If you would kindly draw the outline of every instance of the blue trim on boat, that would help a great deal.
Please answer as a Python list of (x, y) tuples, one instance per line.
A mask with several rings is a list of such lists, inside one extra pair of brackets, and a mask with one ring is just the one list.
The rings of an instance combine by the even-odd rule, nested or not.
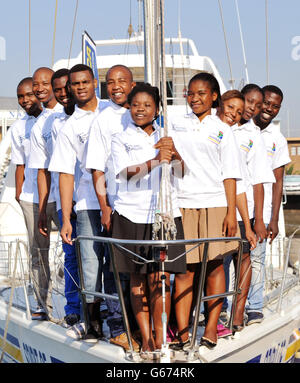
[[(20, 348), (20, 344), (18, 339), (14, 336), (8, 333), (7, 332), (7, 336), (6, 339), (11, 343), (17, 347)], [(4, 331), (0, 326), (0, 334), (3, 338), (4, 336)]]

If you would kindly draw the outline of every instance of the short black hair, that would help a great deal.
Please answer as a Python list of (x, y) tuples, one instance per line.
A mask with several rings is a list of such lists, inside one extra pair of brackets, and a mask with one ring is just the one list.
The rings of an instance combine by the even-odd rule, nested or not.
[(262, 89), (264, 96), (267, 91), (273, 93), (274, 93), (280, 96), (281, 98), (281, 102), (283, 99), (283, 93), (280, 88), (274, 85), (267, 85), (262, 88)]
[(69, 74), (69, 69), (63, 68), (58, 70), (52, 75), (51, 82), (52, 87), (53, 87), (53, 83), (55, 79), (60, 78), (66, 76), (70, 75)]
[(159, 107), (161, 100), (159, 93), (159, 89), (157, 87), (153, 86), (150, 85), (152, 84), (141, 82), (143, 83), (140, 83), (133, 88), (129, 94), (127, 100), (129, 105), (131, 105), (133, 97), (138, 93), (146, 93), (150, 95), (153, 99), (157, 108), (159, 108)]
[(119, 67), (125, 70), (130, 74), (131, 80), (133, 83), (133, 75), (131, 69), (126, 66), (122, 64), (118, 64), (114, 65), (107, 70), (105, 79), (106, 79), (107, 82), (107, 76), (110, 71), (114, 69)]
[(244, 95), (245, 95), (250, 92), (254, 90), (260, 92), (262, 96), (264, 96), (263, 92), (261, 88), (261, 87), (256, 84), (252, 83), (246, 85), (241, 89), (241, 93)]
[(73, 73), (85, 71), (88, 71), (91, 75), (93, 80), (94, 78), (94, 74), (92, 68), (84, 64), (75, 64), (69, 71), (69, 81), (70, 79), (70, 75)]
[(27, 77), (23, 78), (19, 83), (18, 82), (17, 89), (24, 84), (28, 82), (32, 82), (31, 83), (33, 82), (33, 78), (31, 77)]
[(211, 89), (212, 94), (213, 92), (217, 93), (217, 99), (213, 102), (212, 107), (213, 108), (220, 106), (221, 102), (221, 96), (220, 87), (218, 82), (214, 75), (208, 72), (200, 72), (193, 76), (189, 81), (188, 87), (190, 87), (190, 84), (195, 81), (203, 81), (208, 83)]

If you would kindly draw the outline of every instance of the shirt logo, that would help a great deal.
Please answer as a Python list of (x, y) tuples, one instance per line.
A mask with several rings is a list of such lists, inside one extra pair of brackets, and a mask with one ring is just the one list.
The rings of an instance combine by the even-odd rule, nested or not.
[(219, 131), (218, 136), (212, 135), (211, 135), (207, 138), (212, 142), (218, 145), (218, 143), (219, 145), (223, 137), (223, 132), (221, 131)]
[(80, 143), (83, 144), (86, 142), (88, 135), (87, 133), (80, 133), (82, 134), (78, 134), (77, 136)]
[(240, 145), (240, 149), (245, 151), (247, 152), (251, 151), (250, 150), (253, 146), (253, 141), (250, 139), (248, 144), (242, 144)]
[(269, 156), (274, 156), (274, 155), (276, 151), (276, 145), (273, 141), (273, 145), (272, 148), (267, 150), (268, 157)]
[(133, 150), (138, 150), (143, 148), (139, 145), (133, 145), (126, 143), (124, 144), (126, 152), (128, 153)]

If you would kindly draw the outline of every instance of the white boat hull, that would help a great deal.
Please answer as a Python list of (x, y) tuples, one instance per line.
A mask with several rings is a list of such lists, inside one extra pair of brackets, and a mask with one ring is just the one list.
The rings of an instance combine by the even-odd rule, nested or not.
[[(281, 313), (276, 313), (276, 302), (265, 309), (265, 320), (261, 323), (252, 325), (231, 337), (219, 339), (217, 348), (210, 350), (203, 346), (199, 348), (199, 355), (190, 355), (190, 359), (182, 353), (171, 354), (171, 362), (187, 362), (251, 363), (280, 363), (293, 362), (297, 351), (300, 350), (300, 286), (295, 286), (288, 292), (283, 301)], [(66, 335), (66, 328), (51, 322), (40, 322), (27, 319), (25, 312), (12, 306), (9, 317), (8, 328), (5, 344), (3, 339), (6, 323), (8, 304), (1, 297), (0, 302), (0, 349), (4, 349), (3, 361), (7, 362), (30, 363), (119, 363), (130, 362), (121, 348), (113, 345), (106, 341), (100, 341), (95, 345), (89, 345), (82, 341), (77, 341)], [(197, 339), (201, 336), (203, 328), (199, 327)]]

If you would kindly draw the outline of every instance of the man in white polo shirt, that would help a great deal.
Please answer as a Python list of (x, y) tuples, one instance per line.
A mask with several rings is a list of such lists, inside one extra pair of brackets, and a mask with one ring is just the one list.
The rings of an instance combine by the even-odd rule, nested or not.
[[(59, 218), (61, 214), (59, 190), (58, 177), (58, 173), (52, 173), (50, 178), (48, 168), (58, 132), (73, 112), (74, 110), (74, 102), (68, 89), (68, 79), (69, 69), (63, 68), (53, 73), (51, 80), (51, 84), (56, 101), (64, 108), (61, 111), (49, 114), (42, 126), (38, 126), (33, 132), (32, 138), (32, 166), (39, 169), (38, 174), (43, 171), (48, 177), (39, 177), (38, 181), (40, 190), (44, 191), (47, 197), (50, 193), (51, 189), (53, 190), (56, 204), (56, 208)], [(65, 255), (64, 263), (65, 291), (66, 303), (65, 308), (65, 321), (68, 325), (72, 325), (79, 321), (80, 317), (80, 301), (78, 293), (78, 273), (76, 255), (74, 247), (63, 243), (63, 248)], [(46, 211), (43, 220), (47, 223)], [(72, 221), (73, 227), (77, 224)], [(76, 230), (73, 232), (76, 234)]]
[(49, 191), (43, 186), (50, 181), (50, 174), (44, 169), (39, 166), (41, 159), (41, 152), (36, 150), (40, 145), (42, 146), (49, 141), (49, 135), (43, 135), (43, 128), (46, 120), (51, 114), (62, 110), (62, 106), (55, 99), (51, 83), (51, 78), (53, 74), (53, 70), (46, 67), (41, 67), (36, 70), (33, 75), (33, 91), (37, 98), (43, 104), (43, 110), (33, 127), (31, 134), (30, 153), (28, 165), (29, 168), (38, 169), (37, 176), (37, 181), (39, 197), (39, 212), (38, 225), (40, 233), (44, 236), (44, 241), (43, 245), (38, 251), (38, 259), (33, 260), (33, 277), (36, 286), (38, 301), (37, 309), (32, 315), (32, 319), (44, 320), (50, 318), (52, 314), (52, 286), (50, 274), (49, 259), (50, 236), (52, 221), (59, 227), (58, 217), (56, 211), (55, 197), (53, 189)]
[[(279, 129), (272, 121), (278, 115), (283, 99), (283, 93), (277, 86), (269, 85), (262, 88), (264, 96), (263, 105), (259, 114), (254, 118), (254, 122), (260, 129), (261, 133), (267, 152), (268, 161), (273, 171), (276, 183), (264, 183), (264, 205), (263, 218), (264, 222), (267, 227), (268, 238), (270, 238), (270, 243), (275, 239), (279, 231), (278, 226), (279, 212), (281, 204), (283, 186), (284, 168), (290, 161), (288, 150), (287, 141), (281, 133)], [(266, 238), (262, 243), (258, 242), (256, 248), (251, 252), (252, 274), (251, 286), (248, 295), (249, 306), (247, 308), (248, 319), (246, 324), (260, 323), (263, 319), (263, 300), (264, 278), (266, 243)]]
[[(37, 118), (42, 111), (42, 107), (39, 101), (34, 94), (32, 88), (33, 81), (31, 77), (26, 77), (18, 84), (17, 91), (18, 104), (24, 109), (26, 113), (24, 117), (16, 121), (11, 128), (12, 148), (11, 159), (12, 163), (16, 165), (15, 177), (16, 189), (16, 193), (15, 197), (22, 209), (27, 230), (28, 236), (29, 249), (31, 258), (31, 266), (32, 268), (39, 256), (38, 249), (44, 247), (45, 240), (38, 228), (38, 218), (39, 212), (38, 205), (39, 201), (37, 183), (37, 170), (28, 168), (28, 163), (30, 151), (30, 136), (32, 128), (35, 123)], [(37, 286), (34, 286), (36, 292)]]
[[(127, 98), (128, 94), (136, 84), (133, 80), (132, 73), (128, 67), (121, 65), (115, 65), (108, 70), (106, 76), (106, 86), (109, 99), (109, 104), (107, 108), (97, 116), (92, 125), (90, 131), (85, 162), (85, 167), (92, 174), (95, 191), (101, 208), (101, 223), (104, 230), (107, 235), (111, 235), (111, 216), (117, 191), (111, 155), (111, 142), (114, 135), (123, 131), (131, 120)], [(107, 299), (108, 312), (107, 323), (110, 329), (111, 336), (110, 342), (120, 346), (127, 350), (130, 348), (125, 330), (120, 304), (114, 301)], [(137, 327), (131, 308), (130, 297), (129, 275), (120, 272), (120, 278), (123, 290), (127, 314), (128, 314), (131, 330), (134, 331)], [(107, 294), (117, 294), (113, 273), (109, 271), (109, 267), (110, 261), (108, 251), (105, 253), (104, 276), (104, 289)], [(132, 339), (133, 346), (137, 349), (139, 345)]]
[[(49, 167), (50, 171), (59, 172), (59, 186), (60, 192), (63, 224), (61, 230), (61, 236), (64, 242), (74, 246), (72, 242), (72, 230), (71, 220), (74, 186), (75, 181), (76, 204), (75, 208), (77, 216), (77, 236), (101, 236), (100, 207), (93, 187), (92, 176), (82, 166), (85, 151), (91, 124), (103, 106), (94, 94), (97, 83), (92, 71), (87, 65), (78, 64), (70, 69), (69, 76), (70, 89), (76, 103), (74, 112), (61, 129), (58, 135)], [(102, 291), (102, 266), (103, 252), (100, 243), (87, 240), (80, 240), (84, 286), (87, 291)], [(102, 335), (102, 324), (100, 318), (100, 300), (92, 295), (87, 294), (86, 298), (88, 315), (87, 332), (83, 339), (88, 342), (95, 343)], [(80, 171), (80, 179), (77, 175)]]

